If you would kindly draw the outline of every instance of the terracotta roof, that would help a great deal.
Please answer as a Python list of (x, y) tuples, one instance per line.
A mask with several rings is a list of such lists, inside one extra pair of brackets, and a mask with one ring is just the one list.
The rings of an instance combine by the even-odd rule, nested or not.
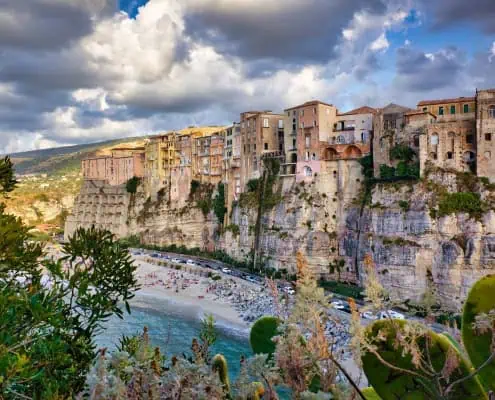
[(427, 111), (418, 110), (414, 110), (403, 114), (407, 116), (418, 115), (428, 114), (436, 118), (436, 115), (432, 113)]
[(349, 111), (345, 113), (339, 113), (338, 116), (352, 115), (365, 114), (375, 114), (377, 111), (378, 110), (368, 106), (363, 106), (350, 111)]
[(316, 105), (320, 104), (328, 106), (333, 107), (333, 105), (317, 100), (312, 100), (299, 105), (288, 108), (283, 111), (287, 111), (304, 107), (309, 106)]
[(475, 101), (475, 97), (459, 97), (457, 98), (446, 99), (432, 100), (425, 100), (421, 101), (418, 103), (418, 107), (426, 105), (436, 105), (441, 104), (458, 103)]

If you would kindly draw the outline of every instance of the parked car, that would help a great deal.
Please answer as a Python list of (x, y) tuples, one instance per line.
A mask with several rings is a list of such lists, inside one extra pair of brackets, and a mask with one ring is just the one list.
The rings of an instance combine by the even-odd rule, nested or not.
[(177, 258), (173, 258), (171, 261), (174, 263), (179, 264), (182, 262), (181, 260)]
[(381, 311), (379, 314), (379, 319), (388, 319), (388, 318), (404, 320), (405, 318), (406, 317), (402, 314), (392, 310), (388, 310), (386, 311)]
[(295, 294), (295, 290), (290, 286), (287, 286), (283, 288), (284, 292), (291, 295)]
[(378, 318), (378, 316), (370, 311), (366, 311), (361, 314), (362, 318), (370, 320), (377, 320)]
[(228, 268), (224, 267), (223, 269), (222, 267), (222, 272), (227, 274), (231, 274), (232, 270)]
[(197, 264), (192, 260), (187, 260), (186, 264), (189, 265), (193, 266)]
[(334, 300), (336, 301), (332, 301), (331, 304), (335, 309), (342, 310), (344, 309), (344, 302), (340, 300)]
[(349, 304), (348, 303), (344, 303), (344, 306), (342, 310), (343, 311), (347, 313), (351, 313), (351, 308)]
[(160, 254), (157, 253), (153, 253), (152, 252), (151, 257), (156, 258), (160, 258)]

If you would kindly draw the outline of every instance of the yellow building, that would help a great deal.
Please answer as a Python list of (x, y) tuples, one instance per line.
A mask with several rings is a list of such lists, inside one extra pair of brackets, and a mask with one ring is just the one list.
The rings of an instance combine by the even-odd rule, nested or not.
[(428, 100), (420, 101), (417, 106), (418, 111), (429, 112), (437, 117), (437, 122), (446, 122), (455, 120), (472, 119), (474, 118), (475, 108), (475, 97), (458, 97), (458, 98), (434, 100)]

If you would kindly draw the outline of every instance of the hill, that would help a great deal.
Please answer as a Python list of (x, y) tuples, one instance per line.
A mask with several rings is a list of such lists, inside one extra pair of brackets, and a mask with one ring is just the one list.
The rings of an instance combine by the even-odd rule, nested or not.
[(133, 137), (116, 140), (86, 144), (38, 150), (9, 154), (15, 165), (17, 175), (43, 174), (54, 175), (59, 175), (79, 171), (81, 160), (86, 157), (102, 152), (109, 148), (123, 144), (130, 144), (144, 141), (143, 137)]

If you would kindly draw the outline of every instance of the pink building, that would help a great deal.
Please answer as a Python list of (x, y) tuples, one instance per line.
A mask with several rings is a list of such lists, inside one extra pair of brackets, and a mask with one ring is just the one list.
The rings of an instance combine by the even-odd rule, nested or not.
[(133, 177), (144, 178), (144, 148), (136, 148), (134, 149), (114, 149), (111, 156), (105, 156), (89, 158), (82, 160), (82, 172), (85, 180), (94, 180), (103, 181), (113, 186), (124, 184)]

